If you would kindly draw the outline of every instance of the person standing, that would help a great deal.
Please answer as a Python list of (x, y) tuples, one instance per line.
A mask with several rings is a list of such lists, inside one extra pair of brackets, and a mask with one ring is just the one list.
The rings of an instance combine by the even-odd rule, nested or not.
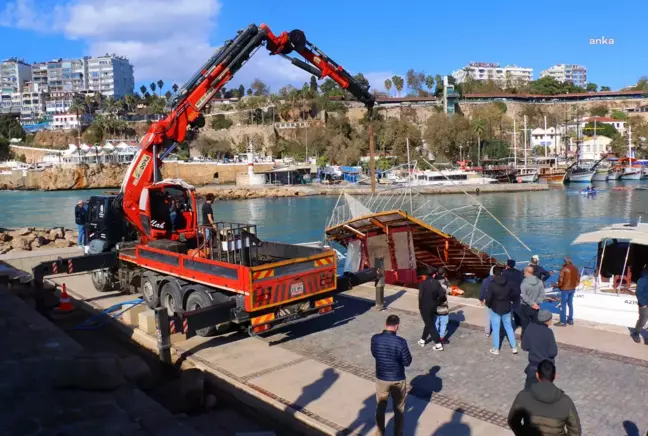
[(212, 229), (215, 229), (216, 227), (213, 217), (213, 213), (212, 204), (215, 198), (213, 193), (208, 193), (206, 196), (206, 202), (201, 206), (202, 220), (202, 225), (205, 226), (205, 235), (207, 240), (211, 240), (212, 234)]
[(437, 279), (433, 277), (433, 273), (429, 272), (427, 277), (419, 286), (419, 309), (424, 325), (423, 333), (418, 343), (421, 347), (425, 346), (430, 338), (434, 345), (433, 350), (442, 352), (443, 348), (436, 326), (437, 309), (442, 298), (443, 292), (441, 285)]
[(636, 295), (638, 302), (638, 306), (639, 316), (633, 332), (631, 334), (633, 340), (637, 343), (641, 343), (641, 331), (648, 320), (648, 266), (645, 266), (637, 283), (636, 291)]
[(521, 303), (518, 310), (518, 314), (521, 322), (522, 332), (522, 336), (530, 322), (536, 322), (538, 312), (540, 308), (539, 304), (544, 301), (545, 295), (544, 284), (534, 273), (534, 268), (531, 266), (527, 266), (524, 271), (524, 279), (521, 285)]
[(508, 259), (506, 263), (506, 267), (502, 274), (513, 287), (516, 292), (516, 298), (513, 304), (512, 311), (512, 322), (513, 330), (515, 330), (517, 326), (521, 324), (517, 312), (520, 305), (521, 284), (524, 278), (522, 272), (516, 268), (516, 261), (512, 259)]
[(500, 323), (503, 323), (509, 342), (511, 349), (514, 354), (518, 353), (512, 322), (512, 308), (514, 303), (519, 296), (514, 287), (503, 274), (501, 266), (494, 269), (494, 278), (488, 289), (485, 301), (490, 313), (491, 323), (493, 348), (489, 352), (498, 356), (500, 345)]
[(552, 315), (548, 310), (543, 309), (538, 312), (538, 322), (529, 324), (522, 338), (522, 349), (528, 352), (528, 364), (525, 370), (526, 377), (525, 386), (525, 390), (533, 384), (537, 382), (535, 375), (540, 362), (547, 360), (553, 363), (558, 352), (558, 349), (554, 334), (550, 327)]
[(529, 265), (533, 267), (534, 271), (534, 275), (544, 282), (551, 277), (552, 273), (548, 271), (539, 265), (539, 255), (533, 255)]
[[(494, 273), (493, 273), (495, 266), (492, 266), (488, 277), (484, 278), (480, 287), (480, 293), (479, 298), (481, 306), (485, 306), (485, 301), (486, 295), (488, 288), (494, 277)], [(491, 333), (491, 327), (490, 314), (488, 308), (483, 312), (485, 313), (484, 326), (484, 330), (487, 337), (490, 337)]]
[(553, 384), (556, 376), (556, 369), (554, 363), (548, 360), (544, 360), (539, 363), (535, 376), (538, 382), (529, 389), (522, 390), (516, 397), (509, 412), (508, 419), (509, 426), (516, 436), (581, 436), (582, 430), (578, 413), (574, 404), (570, 397)]
[[(577, 287), (580, 281), (580, 275), (578, 269), (573, 265), (571, 257), (566, 256), (564, 260), (564, 264), (560, 272), (559, 279), (557, 285), (560, 291), (561, 296), (560, 321), (554, 325), (563, 327), (568, 324), (573, 326), (573, 299), (576, 287)], [(569, 309), (569, 315), (567, 318), (567, 306)]]
[(397, 335), (400, 321), (399, 317), (395, 315), (389, 315), (386, 320), (385, 328), (382, 333), (374, 335), (371, 340), (371, 352), (376, 364), (376, 397), (377, 405), (375, 418), (378, 436), (384, 435), (385, 429), (385, 412), (388, 400), (391, 395), (394, 412), (394, 435), (403, 436), (405, 403), (407, 388), (405, 370), (412, 362), (412, 357), (405, 339)]
[(77, 224), (78, 232), (78, 246), (82, 248), (86, 245), (86, 234), (85, 228), (87, 221), (87, 210), (83, 201), (79, 200), (75, 208), (75, 223)]
[(439, 335), (441, 344), (447, 343), (446, 337), (447, 335), (447, 329), (449, 318), (449, 305), (447, 297), (449, 291), (450, 285), (446, 277), (446, 268), (440, 267), (436, 274), (436, 279), (440, 282), (441, 288), (439, 302), (437, 309), (437, 317), (435, 323), (436, 328)]

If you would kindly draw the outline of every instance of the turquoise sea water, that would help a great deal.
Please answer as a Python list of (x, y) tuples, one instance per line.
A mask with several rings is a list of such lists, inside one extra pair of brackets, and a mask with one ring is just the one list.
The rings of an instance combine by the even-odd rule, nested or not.
[[(490, 211), (529, 247), (531, 251), (525, 249), (497, 223), (482, 213), (479, 226), (506, 247), (511, 256), (517, 260), (528, 260), (532, 254), (540, 254), (541, 262), (549, 267), (557, 267), (565, 254), (571, 254), (581, 266), (589, 261), (595, 256), (595, 248), (590, 246), (571, 246), (570, 242), (580, 233), (593, 230), (607, 224), (624, 221), (648, 211), (648, 191), (610, 191), (602, 192), (591, 198), (579, 194), (578, 188), (559, 188), (541, 192), (482, 194), (478, 198)], [(338, 197), (323, 197), (319, 197), (219, 201), (214, 204), (214, 212), (217, 220), (257, 224), (262, 239), (289, 242), (304, 242), (322, 239), (324, 227), (336, 202)], [(24, 226), (48, 227), (61, 226), (74, 228), (74, 207), (77, 201), (102, 192), (97, 191), (62, 191), (58, 192), (14, 191), (0, 192), (0, 227), (13, 228)], [(428, 197), (448, 208), (469, 204), (471, 200), (465, 194)], [(474, 218), (475, 210), (461, 213), (466, 218)], [(637, 183), (629, 186), (645, 186)]]

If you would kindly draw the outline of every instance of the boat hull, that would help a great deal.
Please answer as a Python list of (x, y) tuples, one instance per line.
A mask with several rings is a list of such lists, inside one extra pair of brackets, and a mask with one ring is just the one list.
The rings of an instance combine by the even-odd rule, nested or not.
[(641, 180), (642, 176), (642, 172), (641, 171), (637, 171), (635, 172), (629, 173), (625, 173), (621, 175), (620, 180)]
[[(574, 319), (621, 326), (627, 327), (634, 326), (637, 320), (638, 314), (638, 303), (635, 295), (619, 294), (612, 292), (607, 292), (595, 291), (592, 289), (576, 290), (573, 299)], [(559, 313), (560, 307), (560, 293), (552, 292), (547, 288), (546, 294), (559, 300), (553, 303), (545, 302), (540, 306), (555, 313)]]
[(610, 181), (615, 181), (620, 179), (621, 175), (621, 173), (615, 171), (608, 174), (607, 180)]
[(529, 174), (527, 175), (518, 175), (517, 178), (517, 182), (520, 183), (533, 183), (537, 182), (538, 178), (538, 174)]
[(592, 179), (594, 175), (594, 172), (585, 172), (581, 173), (573, 174), (568, 174), (566, 180), (566, 182), (571, 183), (591, 183)]
[(599, 182), (605, 182), (607, 181), (609, 176), (607, 172), (603, 173), (601, 173), (597, 172), (597, 174), (596, 172), (592, 178), (592, 181)]

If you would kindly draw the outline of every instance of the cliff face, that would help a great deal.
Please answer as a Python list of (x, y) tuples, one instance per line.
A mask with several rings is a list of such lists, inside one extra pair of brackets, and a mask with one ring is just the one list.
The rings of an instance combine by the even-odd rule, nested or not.
[(66, 167), (56, 167), (48, 169), (42, 172), (37, 189), (48, 190), (85, 189), (92, 188), (111, 188), (120, 186), (125, 174), (127, 167), (123, 165), (94, 165), (90, 166)]

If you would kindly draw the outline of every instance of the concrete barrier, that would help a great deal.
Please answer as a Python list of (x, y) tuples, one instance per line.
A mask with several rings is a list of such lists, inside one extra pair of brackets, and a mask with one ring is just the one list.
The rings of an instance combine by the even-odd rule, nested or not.
[(60, 257), (65, 258), (63, 257), (79, 256), (83, 254), (83, 249), (76, 247), (71, 247), (69, 248), (47, 249), (32, 251), (12, 251), (6, 254), (0, 256), (0, 262), (4, 262), (12, 267), (25, 272), (31, 273), (33, 267), (42, 262), (55, 260)]

